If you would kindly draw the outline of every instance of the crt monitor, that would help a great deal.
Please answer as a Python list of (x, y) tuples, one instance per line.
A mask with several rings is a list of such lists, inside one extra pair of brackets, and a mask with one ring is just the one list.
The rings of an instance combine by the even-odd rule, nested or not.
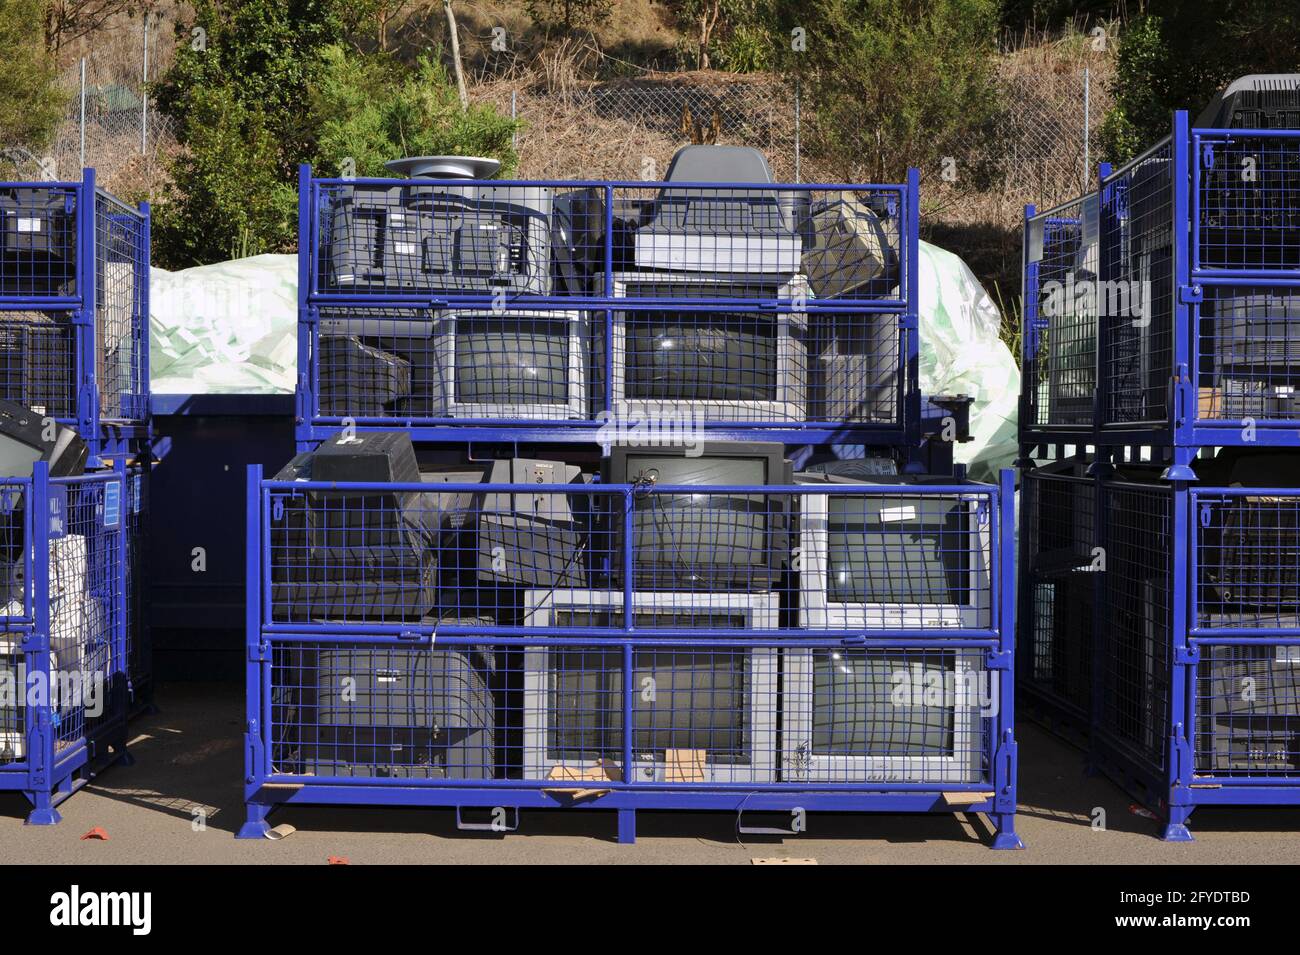
[(981, 780), (983, 745), (980, 729), (980, 650), (898, 652), (849, 648), (821, 649), (787, 652), (784, 663), (782, 780), (792, 782), (856, 782), (863, 781), (972, 783)]
[(633, 539), (618, 546), (632, 546), (637, 590), (701, 590), (759, 592), (775, 588), (788, 559), (788, 500), (777, 494), (659, 494), (653, 488), (677, 485), (742, 485), (759, 487), (792, 483), (792, 471), (781, 444), (752, 442), (706, 442), (701, 449), (615, 447), (610, 453), (607, 476), (609, 483), (635, 485), (645, 491), (634, 496)]

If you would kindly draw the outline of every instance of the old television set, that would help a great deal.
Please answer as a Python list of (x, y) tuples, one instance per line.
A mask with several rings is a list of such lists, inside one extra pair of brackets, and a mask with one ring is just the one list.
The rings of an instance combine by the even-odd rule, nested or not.
[[(990, 626), (990, 550), (988, 497), (975, 495), (923, 493), (924, 482), (914, 482), (918, 492), (870, 493), (871, 485), (841, 480), (830, 485), (826, 493), (804, 494), (800, 500), (800, 626), (806, 629), (982, 629)], [(893, 485), (908, 482), (904, 477), (882, 479)]]
[[(525, 779), (563, 779), (566, 772), (581, 776), (614, 770), (629, 781), (668, 783), (762, 783), (774, 781), (777, 722), (777, 651), (767, 648), (645, 644), (632, 650), (632, 673), (626, 671), (622, 647), (554, 645), (525, 650), (524, 711)], [(776, 629), (778, 618), (777, 595), (634, 593), (633, 625), (640, 628)], [(525, 624), (562, 637), (566, 628), (623, 627), (623, 593), (612, 591), (534, 591), (527, 594)], [(633, 766), (625, 773), (623, 766), (625, 692), (631, 688)]]
[(1263, 288), (1244, 293), (1234, 288), (1230, 294), (1208, 293), (1201, 307), (1203, 338), (1202, 368), (1209, 366), (1213, 377), (1201, 389), (1202, 417), (1235, 419), (1254, 418), (1300, 418), (1300, 296)]
[(749, 147), (694, 145), (679, 149), (666, 172), (665, 182), (714, 184), (662, 189), (644, 213), (633, 237), (636, 267), (651, 270), (789, 275), (799, 271), (802, 243), (797, 224), (799, 199), (807, 194), (772, 189), (773, 178), (764, 155)]
[(1198, 674), (1197, 711), (1197, 772), (1211, 775), (1294, 775), (1300, 768), (1300, 647), (1279, 645), (1245, 645), (1211, 647), (1203, 655)]
[[(613, 516), (616, 555), (630, 545), (636, 590), (696, 590), (760, 592), (776, 588), (789, 561), (790, 499), (778, 494), (708, 493), (707, 485), (756, 486), (792, 484), (792, 469), (780, 444), (757, 442), (704, 442), (696, 447), (612, 447), (606, 466), (606, 483), (634, 485), (641, 491), (633, 496), (632, 541), (625, 541), (621, 513)], [(656, 488), (691, 485), (701, 487), (698, 493), (664, 493)], [(622, 564), (611, 569), (613, 579), (620, 579)]]
[(981, 782), (985, 775), (981, 706), (990, 706), (987, 674), (982, 665), (982, 650), (964, 649), (905, 653), (857, 648), (818, 648), (784, 651), (782, 683), (782, 747), (780, 777), (783, 782), (932, 782), (956, 784)]
[(548, 186), (498, 185), (483, 181), (496, 173), (499, 162), (465, 157), (417, 157), (389, 162), (387, 167), (412, 179), (399, 185), (331, 185), (326, 195), (323, 261), (329, 264), (324, 279), (325, 291), (371, 291), (404, 294), (429, 291), (487, 296), (500, 289), (509, 294), (550, 294), (552, 193)]
[[(493, 687), (495, 665), (491, 651), (475, 647), (342, 647), (304, 652), (287, 679), (302, 686), (302, 707), (296, 721), (301, 728), (300, 771), (314, 776), (487, 779), (495, 777), (495, 697)], [(293, 736), (293, 725), (283, 728)]]
[[(408, 317), (322, 315), (321, 336), (355, 340), (347, 354), (355, 354), (351, 361), (336, 360), (325, 366), (324, 357), (333, 353), (322, 350), (321, 387), (323, 415), (326, 395), (356, 395), (344, 413), (360, 416), (354, 408), (363, 404), (387, 417), (478, 419), (489, 420), (567, 420), (588, 418), (588, 370), (590, 343), (588, 312), (572, 310), (496, 310), (488, 307), (432, 310), (424, 321)], [(374, 397), (366, 404), (362, 399), (372, 392)], [(332, 384), (326, 389), (327, 367)]]
[[(730, 309), (702, 310), (656, 308), (613, 311), (612, 400), (620, 414), (652, 419), (682, 414), (684, 408), (711, 421), (805, 421), (809, 384), (807, 313), (792, 311)], [(773, 302), (792, 301), (807, 296), (807, 284), (802, 277), (743, 276), (738, 278), (709, 274), (619, 273), (614, 276), (614, 297), (630, 299), (758, 298)]]

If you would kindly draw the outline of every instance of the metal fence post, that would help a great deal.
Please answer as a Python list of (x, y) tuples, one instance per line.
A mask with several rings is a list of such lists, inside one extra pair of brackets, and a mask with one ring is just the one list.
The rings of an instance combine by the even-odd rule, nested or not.
[(148, 100), (147, 86), (148, 80), (148, 25), (149, 15), (147, 11), (143, 14), (142, 49), (142, 86), (141, 95), (142, 103), (141, 126), (141, 155), (147, 155), (147, 122)]
[(794, 108), (794, 179), (795, 183), (800, 183), (801, 139), (801, 87), (800, 80), (796, 76), (795, 83)]
[(1083, 72), (1083, 136), (1084, 158), (1083, 181), (1085, 190), (1089, 181), (1090, 159), (1090, 71), (1086, 66)]
[(86, 60), (84, 56), (80, 60), (80, 97), (79, 130), (80, 147), (78, 169), (85, 169), (85, 133), (86, 111)]

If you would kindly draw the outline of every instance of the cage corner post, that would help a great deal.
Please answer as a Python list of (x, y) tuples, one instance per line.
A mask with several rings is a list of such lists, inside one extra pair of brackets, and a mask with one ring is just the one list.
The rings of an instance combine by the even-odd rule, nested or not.
[(270, 829), (266, 819), (272, 807), (257, 798), (263, 781), (263, 757), (262, 744), (265, 729), (261, 726), (264, 650), (260, 625), (262, 606), (261, 584), (262, 500), (262, 465), (254, 464), (247, 467), (246, 487), (245, 584), (246, 601), (245, 612), (246, 640), (245, 670), (246, 680), (246, 721), (244, 741), (246, 820), (235, 835), (240, 839), (262, 839)]
[[(43, 678), (48, 688), (52, 674), (50, 641), (51, 627), (49, 599), (50, 571), (49, 499), (50, 491), (48, 462), (37, 461), (34, 466), (31, 489), (26, 512), (32, 558), (31, 591), (33, 627), (27, 657), (30, 667)], [(54, 756), (54, 730), (48, 698), (43, 704), (32, 707), (28, 728), (28, 775), (26, 796), (32, 807), (25, 820), (25, 825), (48, 826), (60, 823), (61, 815), (55, 807), (53, 770)]]
[(996, 831), (992, 844), (993, 849), (1003, 850), (1025, 848), (1016, 831), (1018, 748), (1014, 732), (1014, 711), (1016, 598), (1015, 471), (1005, 467), (999, 475), (998, 543), (999, 553), (999, 644), (994, 652), (999, 668), (990, 671), (997, 674), (998, 738), (994, 751), (993, 783), (995, 787), (993, 819)]

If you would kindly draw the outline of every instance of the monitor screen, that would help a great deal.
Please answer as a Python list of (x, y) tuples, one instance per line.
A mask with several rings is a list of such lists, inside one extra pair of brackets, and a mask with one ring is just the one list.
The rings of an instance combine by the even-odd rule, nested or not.
[(566, 404), (570, 397), (569, 351), (572, 321), (527, 318), (525, 327), (518, 327), (518, 320), (506, 322), (498, 318), (457, 318), (455, 340), (455, 399), (461, 403), (519, 404), (527, 403)]
[(734, 313), (649, 312), (625, 314), (627, 348), (625, 382), (625, 397), (630, 400), (731, 401), (776, 401), (778, 396), (778, 368), (779, 334), (775, 316)]
[[(748, 704), (748, 654), (744, 651), (644, 650), (633, 653), (633, 749), (638, 758), (660, 758), (667, 749), (705, 750), (711, 762), (748, 762), (749, 709)], [(622, 744), (623, 670), (621, 650), (554, 649), (549, 654), (548, 757), (560, 760), (590, 760), (621, 757)]]
[(952, 687), (955, 673), (952, 655), (945, 655), (942, 664), (933, 654), (924, 662), (902, 656), (869, 655), (835, 650), (821, 650), (814, 652), (813, 695), (813, 748), (817, 755), (900, 757), (940, 757), (953, 755), (955, 714), (950, 693), (945, 693), (945, 705), (910, 705), (912, 697), (908, 695), (901, 704), (894, 697), (905, 676), (909, 686), (918, 680), (917, 667), (925, 671), (920, 679), (928, 683), (936, 673), (942, 677), (944, 687)]
[[(770, 554), (766, 535), (768, 524), (768, 503), (763, 495), (678, 495), (656, 494), (637, 498), (635, 505), (633, 546), (639, 563), (669, 568), (688, 576), (701, 569), (762, 567), (768, 565)], [(711, 457), (706, 454), (699, 457), (640, 455), (628, 457), (628, 481), (652, 477), (657, 485), (765, 485), (769, 481), (767, 458)]]
[(934, 497), (891, 498), (828, 496), (828, 530), (827, 597), (837, 603), (969, 605), (972, 600), (971, 549), (975, 544), (965, 503)]

